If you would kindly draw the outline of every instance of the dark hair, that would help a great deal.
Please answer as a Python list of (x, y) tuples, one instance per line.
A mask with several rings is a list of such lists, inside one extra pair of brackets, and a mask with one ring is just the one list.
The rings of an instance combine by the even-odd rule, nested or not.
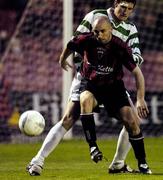
[(114, 0), (114, 5), (117, 4), (118, 4), (124, 1), (129, 3), (133, 3), (135, 7), (136, 3), (136, 0)]

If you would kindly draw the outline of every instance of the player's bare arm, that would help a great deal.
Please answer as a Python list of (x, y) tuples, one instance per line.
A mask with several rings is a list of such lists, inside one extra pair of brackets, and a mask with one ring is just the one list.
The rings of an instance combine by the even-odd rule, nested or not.
[(67, 62), (67, 58), (74, 52), (70, 50), (71, 49), (65, 48), (62, 52), (59, 59), (59, 63), (62, 68), (67, 71), (68, 71), (68, 68), (72, 68), (72, 67), (68, 61)]
[(147, 116), (149, 112), (145, 99), (144, 100), (145, 94), (145, 86), (144, 77), (139, 67), (137, 66), (133, 71), (134, 76), (136, 81), (137, 95), (137, 100), (136, 105), (139, 117), (142, 118), (148, 117)]

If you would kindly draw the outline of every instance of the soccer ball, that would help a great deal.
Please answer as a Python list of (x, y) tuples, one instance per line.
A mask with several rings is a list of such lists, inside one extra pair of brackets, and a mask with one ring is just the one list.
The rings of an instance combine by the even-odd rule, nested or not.
[(37, 111), (33, 110), (28, 110), (21, 114), (20, 118), (19, 119), (19, 128), (21, 131), (23, 133), (29, 136), (36, 136), (40, 135), (43, 131), (45, 127), (45, 120), (43, 116)]

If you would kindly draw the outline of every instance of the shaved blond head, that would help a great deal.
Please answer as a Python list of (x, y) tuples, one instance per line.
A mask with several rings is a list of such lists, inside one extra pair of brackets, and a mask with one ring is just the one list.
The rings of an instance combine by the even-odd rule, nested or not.
[(93, 28), (92, 30), (97, 39), (98, 40), (105, 44), (106, 43), (107, 43), (111, 40), (112, 36), (112, 27), (110, 22), (108, 18), (109, 17), (104, 16), (100, 16), (102, 17), (99, 17), (96, 19), (95, 20), (93, 23), (92, 28)]
[(93, 26), (93, 29), (98, 26), (99, 27), (107, 26), (108, 28), (112, 28), (111, 24), (108, 18), (108, 17), (103, 16), (101, 17), (96, 18), (94, 22), (93, 23), (92, 28)]

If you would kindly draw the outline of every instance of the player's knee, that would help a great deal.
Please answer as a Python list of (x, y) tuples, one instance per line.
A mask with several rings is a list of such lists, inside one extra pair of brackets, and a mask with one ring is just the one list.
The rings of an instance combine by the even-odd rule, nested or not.
[(62, 119), (62, 126), (67, 130), (69, 130), (73, 125), (75, 121), (73, 118), (73, 116), (69, 114), (66, 114)]
[(140, 131), (140, 129), (136, 119), (138, 117), (134, 116), (132, 113), (131, 114), (129, 110), (128, 113), (123, 114), (122, 118), (126, 128), (128, 131), (129, 132), (133, 135), (137, 135)]
[(85, 91), (81, 93), (80, 98), (80, 103), (81, 107), (85, 108), (86, 109), (90, 107), (91, 106), (93, 106), (94, 97), (92, 93), (88, 91)]
[(127, 122), (129, 130), (129, 131), (132, 135), (136, 135), (140, 133), (140, 129), (138, 124), (137, 124), (135, 119), (131, 119)]
[(68, 130), (72, 127), (75, 122), (79, 119), (80, 113), (80, 102), (78, 101), (69, 101), (67, 107), (67, 108), (61, 120), (62, 122), (63, 127)]
[(132, 119), (127, 122), (129, 127), (131, 128), (129, 129), (133, 129), (137, 126), (136, 125), (133, 119)]

